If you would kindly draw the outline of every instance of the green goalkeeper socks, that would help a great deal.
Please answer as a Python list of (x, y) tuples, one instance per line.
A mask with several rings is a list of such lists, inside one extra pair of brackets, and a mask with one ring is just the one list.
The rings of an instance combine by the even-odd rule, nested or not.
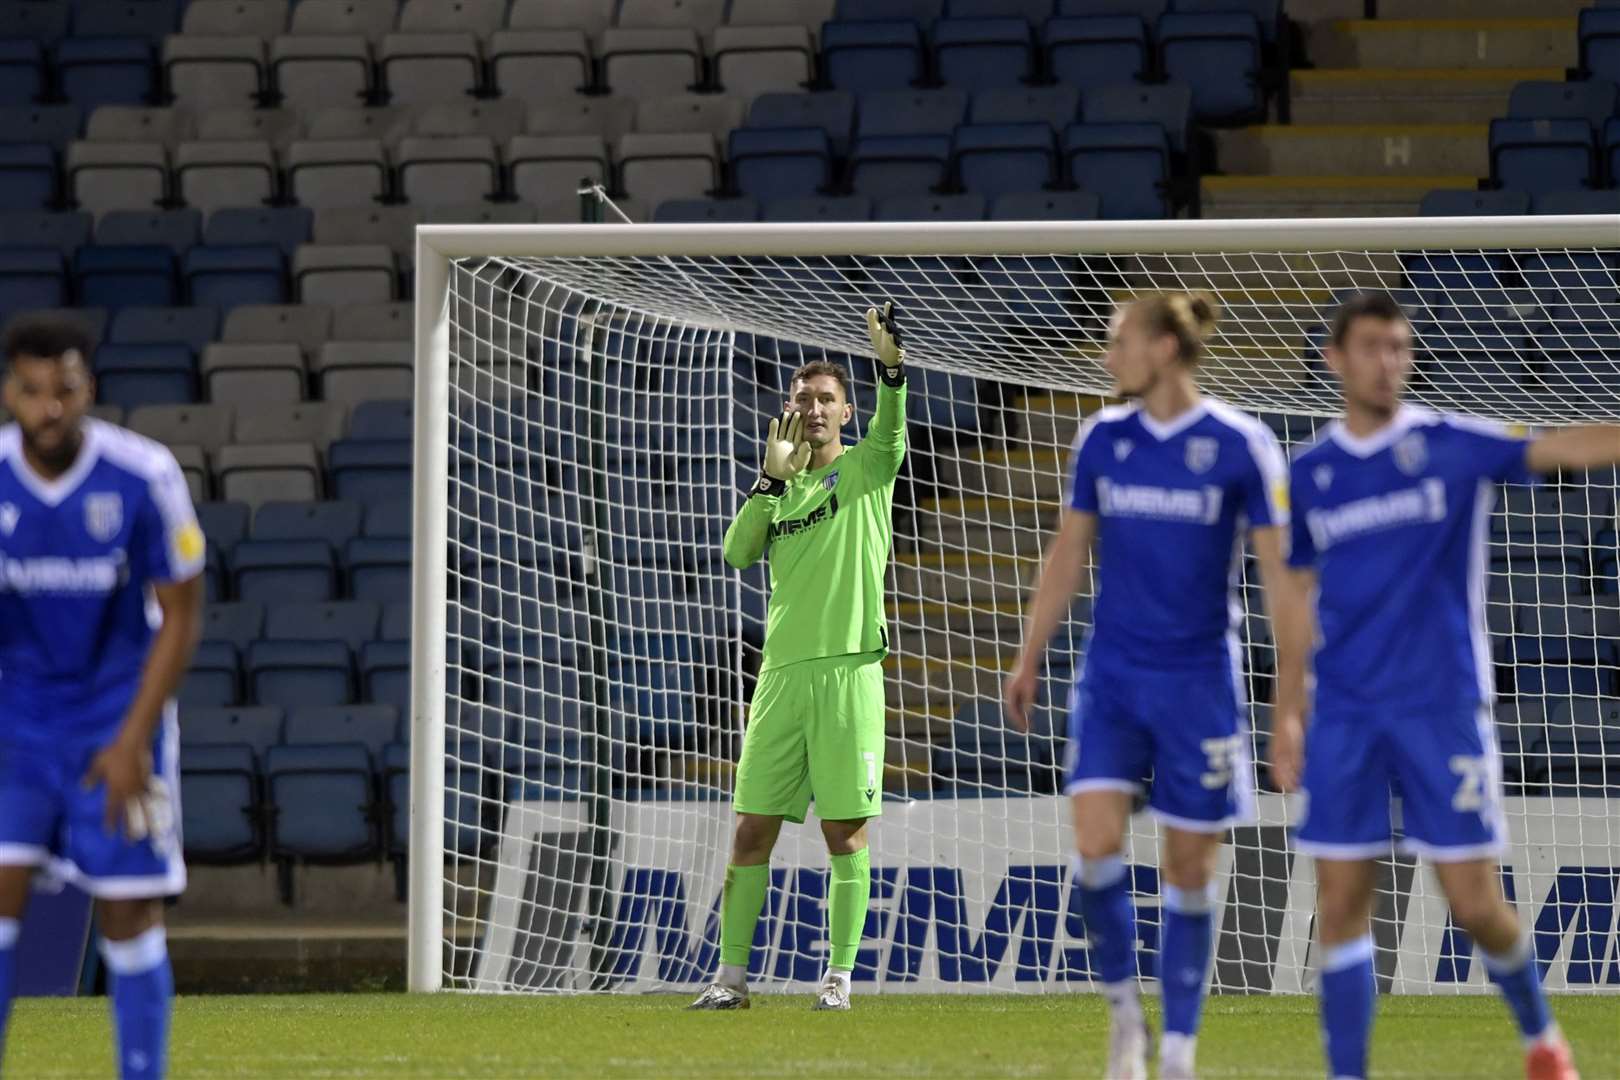
[(728, 865), (723, 893), (721, 915), (721, 964), (747, 967), (756, 927), (769, 887), (770, 870), (768, 864), (746, 866)]
[(830, 968), (839, 971), (852, 971), (863, 933), (870, 899), (871, 881), (869, 851), (864, 848), (856, 853), (830, 856), (831, 878), (829, 889), (829, 916)]

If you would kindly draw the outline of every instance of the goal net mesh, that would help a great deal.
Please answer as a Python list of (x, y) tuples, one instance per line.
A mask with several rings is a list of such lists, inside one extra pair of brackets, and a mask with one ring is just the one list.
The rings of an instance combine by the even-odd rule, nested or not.
[[(1620, 419), (1620, 244), (1609, 248), (1090, 254), (1059, 250), (926, 255), (457, 258), (450, 262), (444, 985), (484, 991), (690, 990), (710, 978), (718, 959), (718, 898), (729, 846), (729, 797), (760, 650), (768, 591), (763, 563), (739, 573), (720, 559), (721, 536), (758, 470), (763, 427), (784, 406), (790, 372), (809, 359), (839, 360), (854, 376), (857, 438), (876, 399), (863, 310), (893, 300), (907, 338), (909, 450), (893, 499), (884, 816), (873, 824), (874, 892), (856, 987), (1057, 991), (1090, 985), (1085, 933), (1069, 880), (1069, 808), (1059, 791), (1068, 693), (1091, 604), (1083, 594), (1047, 654), (1043, 695), (1028, 737), (1007, 730), (998, 703), (1044, 543), (1056, 523), (1069, 449), (1082, 419), (1111, 388), (1100, 362), (1115, 305), (1148, 290), (1209, 289), (1224, 311), (1199, 377), (1205, 391), (1264, 419), (1288, 448), (1313, 439), (1337, 409), (1337, 390), (1318, 358), (1328, 312), (1345, 293), (1391, 290), (1412, 312), (1420, 356), (1409, 398), (1422, 405), (1532, 425)], [(1550, 988), (1620, 988), (1614, 895), (1620, 870), (1620, 610), (1612, 469), (1504, 491), (1492, 519), (1487, 615), (1500, 698), (1496, 710), (1514, 846), (1503, 881), (1536, 941)], [(1288, 805), (1259, 769), (1259, 822), (1233, 831), (1220, 859), (1214, 992), (1303, 991), (1314, 986), (1312, 868), (1287, 842)], [(1482, 988), (1485, 975), (1426, 872), (1394, 849), (1381, 865), (1376, 937), (1381, 985), (1405, 993)], [(755, 987), (802, 988), (825, 964), (826, 855), (813, 821), (783, 834), (751, 964)], [(1251, 563), (1244, 563), (1241, 639), (1256, 761), (1264, 759), (1275, 658)], [(1130, 827), (1141, 973), (1150, 981), (1159, 917), (1155, 826), (1141, 814)]]

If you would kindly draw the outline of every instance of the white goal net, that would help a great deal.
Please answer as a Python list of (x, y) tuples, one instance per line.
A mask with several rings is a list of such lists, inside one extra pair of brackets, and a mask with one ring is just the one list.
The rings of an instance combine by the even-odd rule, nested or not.
[[(1412, 312), (1421, 357), (1410, 396), (1420, 404), (1532, 425), (1620, 418), (1620, 218), (1324, 222), (746, 227), (675, 226), (424, 229), (420, 238), (411, 986), (496, 991), (696, 991), (718, 963), (718, 898), (729, 846), (731, 785), (761, 646), (767, 590), (763, 563), (739, 574), (720, 559), (720, 537), (757, 470), (761, 436), (798, 364), (823, 357), (846, 364), (855, 379), (856, 438), (871, 416), (875, 391), (863, 310), (892, 299), (907, 337), (910, 447), (894, 496), (883, 817), (873, 826), (873, 899), (855, 981), (884, 990), (1084, 990), (1091, 980), (1084, 928), (1068, 878), (1070, 809), (1058, 791), (1067, 695), (1091, 604), (1083, 595), (1047, 655), (1045, 691), (1029, 737), (1009, 731), (998, 704), (1080, 420), (1110, 388), (1099, 361), (1114, 306), (1149, 289), (1210, 289), (1224, 312), (1200, 378), (1206, 391), (1265, 419), (1287, 447), (1310, 440), (1337, 410), (1337, 391), (1317, 357), (1329, 311), (1351, 291), (1390, 290)], [(1503, 875), (1552, 989), (1620, 991), (1620, 580), (1613, 470), (1504, 491), (1492, 520), (1488, 611), (1513, 847)], [(1288, 841), (1289, 806), (1259, 770), (1259, 821), (1233, 831), (1220, 861), (1214, 992), (1299, 992), (1313, 987), (1313, 870)], [(1375, 933), (1381, 986), (1402, 993), (1480, 989), (1485, 973), (1424, 869), (1392, 850), (1382, 867)], [(826, 855), (814, 821), (783, 832), (751, 964), (755, 987), (804, 988), (825, 965)], [(1256, 758), (1264, 760), (1274, 666), (1270, 634), (1246, 566), (1242, 638)], [(1129, 837), (1143, 979), (1151, 979), (1159, 925), (1155, 828), (1139, 815)]]

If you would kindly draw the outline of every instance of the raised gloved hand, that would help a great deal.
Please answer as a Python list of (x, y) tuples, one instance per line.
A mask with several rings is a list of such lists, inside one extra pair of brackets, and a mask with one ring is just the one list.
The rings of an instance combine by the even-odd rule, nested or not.
[(779, 495), (785, 492), (789, 482), (806, 468), (811, 457), (812, 447), (804, 438), (805, 423), (802, 413), (790, 411), (771, 420), (765, 442), (763, 458), (763, 474), (755, 489), (764, 494)]
[(895, 321), (893, 301), (885, 303), (881, 313), (875, 308), (869, 308), (867, 312), (868, 329), (874, 350), (878, 358), (880, 380), (888, 386), (900, 386), (905, 382), (904, 366), (905, 355), (900, 332)]

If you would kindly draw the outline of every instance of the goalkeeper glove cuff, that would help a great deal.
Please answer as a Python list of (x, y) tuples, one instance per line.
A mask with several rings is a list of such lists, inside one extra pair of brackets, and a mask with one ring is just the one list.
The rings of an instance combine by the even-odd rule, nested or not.
[(788, 482), (784, 480), (762, 473), (749, 494), (757, 494), (772, 497), (779, 497), (785, 494), (788, 488)]
[(903, 364), (897, 364), (892, 367), (879, 363), (878, 370), (880, 381), (885, 385), (891, 387), (899, 387), (905, 385), (906, 379)]

